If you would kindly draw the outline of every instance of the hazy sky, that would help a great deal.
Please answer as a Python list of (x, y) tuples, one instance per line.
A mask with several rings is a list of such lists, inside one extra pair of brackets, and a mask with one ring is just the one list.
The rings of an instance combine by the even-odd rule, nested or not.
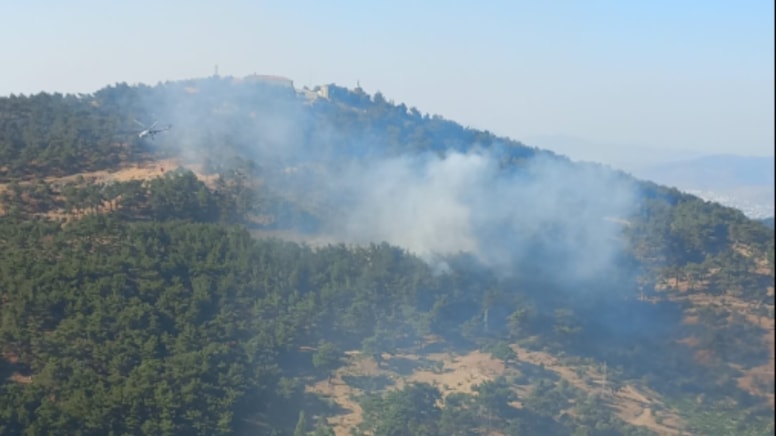
[(153, 1), (111, 2), (91, 0), (0, 2), (2, 57), (0, 95), (49, 91), (90, 93), (115, 82), (148, 83), (212, 75), (216, 64), (221, 75), (276, 74), (293, 79), (297, 87), (334, 83), (354, 88), (358, 80), (366, 92), (380, 91), (388, 98), (458, 122), (543, 147), (550, 137), (562, 136), (556, 149), (577, 159), (649, 148), (679, 151), (768, 155), (774, 154), (774, 5), (772, 0), (528, 1), (292, 1)]

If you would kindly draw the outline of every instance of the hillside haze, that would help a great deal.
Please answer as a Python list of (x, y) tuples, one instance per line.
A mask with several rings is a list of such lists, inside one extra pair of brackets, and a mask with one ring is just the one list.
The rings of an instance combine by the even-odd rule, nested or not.
[(522, 138), (528, 143), (566, 155), (575, 160), (598, 162), (624, 170), (636, 177), (679, 189), (704, 199), (739, 209), (749, 217), (757, 219), (771, 217), (774, 213), (774, 156), (746, 156), (731, 154), (709, 154), (693, 151), (661, 148), (635, 144), (603, 144), (561, 135), (545, 135)]
[[(593, 163), (583, 163), (389, 101), (385, 96), (332, 85), (297, 90), (287, 78), (253, 75), (243, 78), (217, 77), (161, 83), (156, 86), (117, 84), (88, 95), (41, 94), (0, 99), (0, 299), (0, 372), (3, 376), (0, 433), (179, 434), (589, 434), (765, 434), (773, 431), (774, 229), (736, 210)], [(139, 137), (137, 123), (174, 126), (152, 137)]]
[[(624, 217), (635, 208), (636, 188), (629, 179), (592, 165), (575, 165), (549, 152), (529, 148), (517, 142), (467, 130), (452, 122), (387, 102), (381, 95), (371, 96), (331, 85), (313, 94), (295, 91), (290, 84), (272, 76), (254, 76), (241, 79), (213, 80), (168, 85), (136, 104), (140, 114), (154, 114), (154, 119), (169, 120), (176, 128), (158, 141), (160, 150), (169, 145), (192, 163), (224, 162), (225, 155), (247, 159), (259, 164), (263, 186), (288, 198), (304, 198), (300, 206), (326, 205), (327, 211), (317, 211), (316, 237), (339, 242), (362, 244), (385, 241), (427, 258), (461, 252), (470, 253), (507, 274), (512, 264), (526, 257), (535, 257), (530, 245), (552, 238), (553, 264), (575, 275), (599, 274), (619, 251), (615, 219)], [(388, 137), (381, 132), (427, 122), (437, 131), (423, 132), (416, 139), (401, 130)], [(501, 166), (523, 159), (519, 171), (501, 171)], [(212, 138), (223, 138), (224, 143), (213, 142)]]
[(632, 169), (633, 174), (639, 177), (681, 189), (709, 201), (713, 201), (741, 210), (752, 218), (760, 219), (774, 216), (774, 158), (730, 155), (708, 155), (689, 160), (682, 160), (644, 166)]

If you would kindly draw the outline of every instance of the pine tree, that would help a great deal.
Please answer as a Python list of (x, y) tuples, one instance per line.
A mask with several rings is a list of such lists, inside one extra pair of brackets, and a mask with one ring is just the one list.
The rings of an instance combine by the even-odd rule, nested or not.
[(300, 411), (299, 414), (298, 420), (294, 431), (293, 436), (305, 436), (306, 434), (306, 426), (307, 428), (306, 421), (304, 411)]

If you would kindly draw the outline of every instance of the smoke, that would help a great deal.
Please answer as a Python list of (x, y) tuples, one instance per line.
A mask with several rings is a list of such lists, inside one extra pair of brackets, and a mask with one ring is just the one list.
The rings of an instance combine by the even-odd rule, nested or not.
[(629, 214), (634, 201), (632, 185), (601, 167), (575, 165), (545, 157), (532, 158), (521, 168), (501, 169), (498, 153), (486, 149), (466, 153), (453, 152), (442, 157), (436, 155), (404, 156), (367, 162), (342, 174), (336, 184), (338, 191), (348, 193), (350, 200), (345, 206), (339, 220), (330, 224), (329, 229), (338, 239), (354, 243), (387, 241), (428, 259), (451, 253), (472, 253), (483, 263), (504, 275), (509, 275), (529, 265), (562, 275), (567, 279), (589, 279), (604, 274), (622, 250), (619, 228), (611, 219)]
[[(561, 158), (539, 153), (516, 164), (503, 165), (510, 151), (508, 146), (470, 147), (468, 151), (391, 154), (383, 151), (381, 139), (353, 133), (361, 128), (346, 117), (336, 124), (286, 92), (258, 86), (246, 94), (244, 86), (238, 91), (223, 80), (199, 85), (196, 92), (166, 92), (167, 100), (154, 102), (155, 113), (163, 113), (177, 127), (166, 140), (179, 146), (187, 159), (197, 161), (224, 159), (230, 152), (255, 161), (264, 169), (261, 176), (266, 187), (294, 198), (321, 204), (327, 210), (319, 227), (324, 238), (356, 245), (384, 241), (404, 248), (430, 261), (452, 254), (467, 253), (505, 276), (532, 268), (538, 273), (563, 276), (564, 280), (595, 278), (607, 273), (623, 249), (616, 220), (629, 214), (636, 200), (633, 183), (609, 169), (589, 164), (575, 164)], [(345, 114), (357, 108), (329, 106), (327, 110), (338, 110)]]
[(344, 174), (344, 178), (337, 181), (337, 186), (352, 197), (340, 223), (332, 223), (332, 231), (340, 238), (350, 242), (359, 243), (384, 240), (421, 255), (479, 251), (478, 242), (474, 234), (472, 202), (476, 189), (483, 183), (479, 179), (486, 174), (489, 162), (483, 156), (454, 154), (444, 158), (428, 157), (401, 157), (369, 162)]

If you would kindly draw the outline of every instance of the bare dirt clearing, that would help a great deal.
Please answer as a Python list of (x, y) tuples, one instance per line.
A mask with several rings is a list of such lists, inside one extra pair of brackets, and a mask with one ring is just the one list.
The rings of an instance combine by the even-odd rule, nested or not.
[(9, 352), (0, 353), (0, 373), (2, 377), (16, 383), (24, 384), (28, 384), (32, 382), (32, 376), (28, 374), (23, 374), (22, 368), (17, 367), (19, 360), (17, 355)]
[[(660, 434), (680, 434), (681, 421), (677, 413), (664, 407), (657, 394), (645, 388), (637, 388), (631, 384), (625, 384), (618, 389), (614, 387), (608, 387), (603, 391), (610, 405), (620, 419), (633, 425), (643, 426)], [(546, 369), (554, 372), (567, 381), (573, 386), (589, 393), (602, 392), (604, 376), (601, 370), (590, 365), (583, 365), (574, 367), (561, 363), (559, 359), (546, 352), (528, 350), (513, 344), (512, 348), (517, 352), (520, 361), (525, 361), (537, 365), (541, 365)], [(578, 367), (585, 376), (587, 382), (577, 374)], [(659, 408), (662, 412), (656, 416), (651, 410)], [(656, 420), (659, 415), (661, 423)]]
[(177, 159), (166, 159), (160, 160), (142, 162), (121, 167), (115, 170), (105, 170), (75, 174), (62, 177), (50, 177), (43, 180), (51, 184), (64, 184), (70, 182), (75, 182), (81, 178), (86, 182), (97, 183), (124, 182), (134, 180), (147, 180), (162, 176), (168, 171), (172, 171), (178, 168), (183, 168), (191, 170), (199, 179), (206, 183), (212, 183), (214, 176), (204, 174), (200, 165), (186, 164)]
[[(695, 283), (695, 290), (691, 290), (688, 282), (684, 280), (673, 280), (657, 286), (667, 299), (679, 302), (689, 302), (690, 309), (685, 312), (684, 324), (696, 324), (700, 322), (699, 309), (708, 308), (718, 311), (740, 315), (748, 322), (764, 330), (762, 338), (762, 346), (769, 351), (770, 356), (767, 363), (747, 368), (736, 365), (730, 365), (741, 373), (737, 380), (738, 387), (753, 395), (767, 399), (772, 408), (776, 403), (774, 393), (770, 388), (776, 379), (776, 347), (774, 329), (774, 305), (772, 301), (775, 287), (769, 286), (764, 289), (766, 295), (772, 298), (770, 302), (762, 303), (747, 302), (736, 292), (726, 292), (720, 295), (715, 295), (702, 291), (707, 289), (707, 283), (702, 280)], [(769, 267), (767, 259), (754, 259), (756, 265), (754, 272), (761, 275), (773, 275), (773, 270)], [(742, 244), (735, 244), (731, 247), (741, 255), (750, 258), (754, 256), (751, 248)], [(698, 349), (695, 356), (701, 362), (711, 357), (711, 351)], [(694, 349), (698, 344), (697, 339), (687, 338), (684, 342)], [(715, 274), (719, 271), (713, 270), (709, 274)]]
[[(390, 380), (385, 389), (398, 389), (410, 382), (424, 382), (436, 386), (444, 396), (455, 392), (472, 393), (474, 386), (501, 376), (517, 376), (521, 374), (518, 368), (522, 362), (538, 366), (554, 373), (577, 388), (591, 394), (601, 391), (603, 376), (599, 370), (590, 365), (571, 366), (563, 364), (559, 359), (546, 352), (529, 350), (513, 344), (512, 349), (518, 353), (517, 365), (507, 365), (486, 353), (475, 351), (462, 355), (450, 353), (432, 353), (421, 356), (410, 354), (398, 354), (385, 358), (381, 366), (373, 358), (364, 356), (357, 352), (348, 352), (349, 364), (337, 371), (330, 383), (325, 380), (308, 385), (305, 391), (325, 396), (345, 411), (328, 419), (337, 436), (346, 436), (361, 422), (362, 414), (357, 398), (366, 392), (347, 383), (349, 377), (381, 377)], [(632, 384), (625, 384), (616, 389), (607, 389), (606, 401), (619, 418), (631, 424), (645, 427), (660, 434), (679, 434), (682, 423), (676, 412), (665, 407), (657, 394), (645, 388), (637, 387)], [(519, 384), (512, 387), (522, 399), (530, 393), (531, 386)], [(577, 374), (580, 367), (584, 379)], [(521, 407), (517, 401), (513, 406)]]
[[(99, 183), (122, 182), (134, 180), (148, 180), (162, 176), (167, 172), (180, 168), (190, 169), (200, 180), (207, 184), (212, 184), (216, 176), (203, 173), (201, 165), (185, 163), (178, 159), (163, 159), (133, 163), (122, 166), (114, 170), (102, 170), (90, 172), (85, 172), (58, 177), (47, 177), (42, 180), (54, 186), (77, 182), (82, 179), (84, 183)], [(8, 183), (0, 183), (0, 193), (4, 192), (7, 188)], [(19, 181), (19, 185), (34, 183), (30, 181)]]
[[(205, 174), (201, 165), (185, 163), (177, 159), (158, 160), (139, 162), (126, 165), (113, 170), (104, 170), (80, 173), (57, 177), (47, 177), (42, 180), (52, 187), (56, 199), (61, 199), (60, 189), (67, 184), (108, 184), (116, 182), (125, 182), (137, 180), (149, 180), (164, 176), (168, 172), (181, 168), (192, 171), (196, 177), (210, 188), (214, 187), (217, 175)], [(40, 214), (48, 218), (67, 221), (80, 218), (91, 213), (101, 213), (109, 211), (116, 207), (114, 203), (105, 201), (102, 205), (90, 210), (67, 211), (63, 209), (56, 209)], [(8, 210), (8, 205), (0, 201), (0, 216)], [(0, 195), (7, 191), (9, 183), (0, 184)], [(21, 186), (30, 185), (37, 182), (28, 180), (17, 182)]]

